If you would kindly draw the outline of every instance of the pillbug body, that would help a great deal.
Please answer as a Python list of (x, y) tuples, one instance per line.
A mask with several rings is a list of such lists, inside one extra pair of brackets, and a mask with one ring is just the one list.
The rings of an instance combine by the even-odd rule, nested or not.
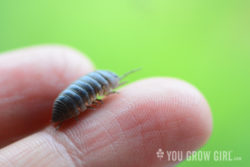
[(56, 123), (60, 123), (66, 120), (79, 115), (81, 110), (83, 112), (93, 104), (94, 104), (102, 100), (97, 99), (97, 96), (106, 96), (112, 93), (114, 89), (122, 84), (121, 80), (128, 75), (134, 72), (138, 71), (138, 69), (129, 71), (120, 77), (114, 73), (106, 70), (98, 70), (90, 73), (80, 78), (74, 82), (61, 92), (54, 102), (52, 114), (52, 122)]

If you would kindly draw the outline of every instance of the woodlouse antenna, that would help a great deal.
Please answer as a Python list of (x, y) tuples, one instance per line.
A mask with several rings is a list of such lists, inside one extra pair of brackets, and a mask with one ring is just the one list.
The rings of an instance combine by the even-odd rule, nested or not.
[(132, 70), (127, 72), (118, 78), (120, 78), (120, 80), (121, 80), (129, 75), (138, 71), (142, 69), (143, 68), (136, 68), (138, 69), (134, 69)]

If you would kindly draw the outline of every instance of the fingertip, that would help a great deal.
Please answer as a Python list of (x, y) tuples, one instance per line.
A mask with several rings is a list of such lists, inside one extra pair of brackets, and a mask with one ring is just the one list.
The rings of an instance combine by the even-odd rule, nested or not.
[[(212, 131), (212, 118), (210, 108), (206, 100), (200, 91), (189, 83), (178, 79), (157, 77), (159, 78), (151, 78), (138, 81), (127, 86), (120, 90), (121, 99), (125, 104), (125, 110), (124, 106), (115, 102), (111, 105), (122, 108), (123, 112), (118, 114), (116, 118), (120, 123), (120, 125), (125, 131), (129, 132), (129, 129), (136, 127), (140, 128), (136, 134), (142, 137), (141, 143), (144, 143), (144, 150), (146, 159), (153, 164), (165, 164), (173, 165), (178, 162), (160, 162), (159, 160), (152, 157), (152, 153), (154, 153), (160, 148), (169, 151), (182, 151), (185, 159), (186, 151), (193, 151), (200, 148), (206, 143), (210, 136)], [(149, 145), (145, 143), (152, 143)]]
[[(183, 147), (187, 148), (192, 145), (189, 149), (195, 149), (199, 148), (206, 143), (210, 136), (212, 131), (212, 117), (210, 108), (207, 101), (201, 92), (197, 88), (183, 80), (172, 78), (158, 77), (140, 80), (128, 86), (121, 90), (125, 94), (133, 99), (137, 102), (140, 109), (144, 110), (149, 107), (149, 117), (158, 121), (163, 119), (163, 126), (160, 126), (161, 130), (165, 130), (172, 127), (174, 133), (178, 131), (179, 139), (184, 142)], [(186, 141), (190, 140), (189, 145)], [(138, 110), (134, 111), (138, 114)]]

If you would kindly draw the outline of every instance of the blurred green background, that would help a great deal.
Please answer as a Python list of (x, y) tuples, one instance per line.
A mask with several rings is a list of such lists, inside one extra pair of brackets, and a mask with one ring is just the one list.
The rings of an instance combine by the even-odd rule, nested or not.
[(137, 67), (143, 67), (142, 71), (130, 77), (131, 81), (140, 78), (155, 76), (168, 76), (181, 78), (191, 83), (201, 90), (211, 105), (214, 123), (213, 133), (208, 143), (201, 149), (210, 151), (219, 150), (233, 151), (233, 157), (238, 156), (242, 157), (242, 161), (222, 162), (183, 162), (179, 166), (250, 166), (249, 148), (250, 135), (249, 131), (250, 123), (249, 117), (250, 71), (250, 0), (244, 0), (124, 0), (73, 0), (69, 1), (57, 0), (7, 0), (1, 0), (0, 5), (0, 52), (32, 45), (50, 43), (56, 43), (69, 45), (87, 54), (99, 69), (110, 69), (120, 74)]

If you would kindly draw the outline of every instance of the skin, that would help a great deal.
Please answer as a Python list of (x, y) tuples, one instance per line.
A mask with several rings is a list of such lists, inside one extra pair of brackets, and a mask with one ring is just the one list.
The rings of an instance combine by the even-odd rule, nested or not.
[(205, 144), (211, 134), (212, 126), (211, 112), (205, 99), (198, 90), (186, 82), (176, 79), (161, 77), (144, 79), (119, 89), (119, 94), (110, 95), (103, 100), (104, 104), (97, 107), (95, 111), (88, 111), (81, 113), (77, 121), (73, 119), (64, 122), (58, 131), (50, 122), (53, 102), (58, 94), (72, 82), (81, 76), (95, 69), (89, 60), (80, 53), (73, 49), (61, 46), (40, 46), (4, 53), (0, 57), (0, 147), (0, 166), (10, 167), (19, 166), (53, 166), (116, 167), (149, 167), (174, 166), (179, 162), (168, 161), (166, 157), (160, 160), (156, 157), (156, 151), (161, 147), (163, 151), (174, 150), (185, 152), (198, 149)]

